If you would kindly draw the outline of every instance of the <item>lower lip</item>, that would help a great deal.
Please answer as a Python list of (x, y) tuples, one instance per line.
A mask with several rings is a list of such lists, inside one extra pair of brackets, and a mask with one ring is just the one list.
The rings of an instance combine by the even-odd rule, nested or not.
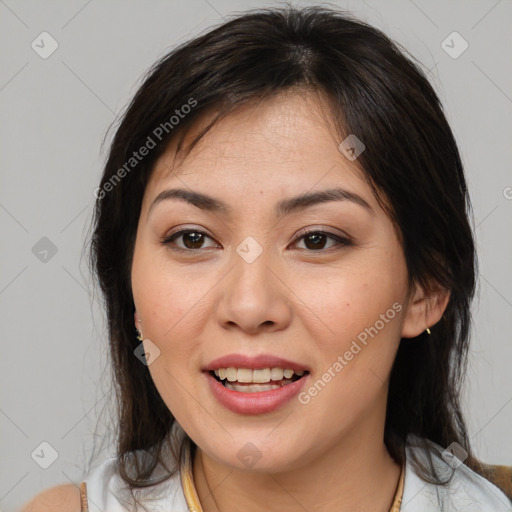
[(309, 374), (304, 375), (303, 377), (296, 381), (273, 390), (258, 392), (245, 393), (231, 390), (227, 388), (214, 378), (209, 372), (205, 372), (210, 388), (217, 399), (222, 405), (233, 412), (240, 414), (252, 415), (261, 414), (272, 412), (283, 406), (299, 393), (304, 386)]

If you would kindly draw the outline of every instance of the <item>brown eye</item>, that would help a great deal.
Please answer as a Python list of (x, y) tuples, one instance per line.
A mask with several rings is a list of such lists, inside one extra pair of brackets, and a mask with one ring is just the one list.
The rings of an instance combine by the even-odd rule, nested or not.
[(347, 238), (341, 237), (328, 232), (318, 231), (309, 231), (299, 236), (295, 241), (304, 241), (305, 248), (310, 251), (320, 251), (326, 248), (326, 244), (330, 240), (334, 242), (328, 249), (336, 246), (346, 246), (351, 245), (351, 241)]
[[(162, 244), (171, 246), (176, 245), (175, 250), (196, 250), (204, 248), (205, 239), (211, 239), (208, 235), (198, 230), (188, 230), (181, 230), (169, 236), (162, 240)], [(175, 242), (180, 239), (182, 239), (181, 245)]]
[(184, 244), (187, 248), (194, 249), (200, 248), (204, 242), (204, 236), (202, 233), (194, 232), (189, 232), (182, 235)]
[(304, 237), (304, 241), (305, 245), (308, 249), (314, 250), (323, 249), (325, 246), (327, 239), (325, 235), (318, 233), (313, 233)]

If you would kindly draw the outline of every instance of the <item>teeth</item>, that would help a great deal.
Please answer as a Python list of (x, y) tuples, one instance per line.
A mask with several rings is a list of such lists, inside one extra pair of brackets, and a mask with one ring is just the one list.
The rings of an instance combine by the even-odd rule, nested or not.
[(252, 373), (252, 382), (257, 383), (266, 383), (270, 382), (271, 378), (271, 372), (270, 368), (264, 368), (266, 369), (261, 369), (253, 370)]
[(271, 374), (270, 376), (271, 380), (277, 381), (283, 379), (284, 375), (284, 370), (280, 368), (272, 368), (271, 370)]
[(243, 383), (250, 383), (252, 382), (253, 372), (251, 369), (238, 369), (238, 376), (237, 381)]
[(273, 368), (268, 368), (252, 370), (245, 368), (236, 368), (231, 367), (227, 368), (221, 368), (214, 370), (215, 375), (222, 380), (227, 380), (228, 382), (251, 383), (256, 383), (261, 384), (268, 383), (272, 381), (280, 381), (284, 379), (291, 379), (295, 373), (299, 377), (305, 374), (304, 370), (295, 371), (291, 369)]
[(236, 391), (247, 393), (260, 392), (268, 391), (280, 388), (282, 386), (278, 384), (266, 384), (244, 385), (237, 385), (233, 383), (226, 382), (225, 387), (231, 390)]
[(229, 382), (233, 382), (237, 380), (238, 373), (237, 369), (233, 368), (227, 368), (226, 373), (226, 377)]

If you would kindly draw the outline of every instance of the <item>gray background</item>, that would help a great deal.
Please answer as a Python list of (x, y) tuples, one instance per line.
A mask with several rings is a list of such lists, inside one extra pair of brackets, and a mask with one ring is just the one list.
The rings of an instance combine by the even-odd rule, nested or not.
[[(0, 192), (1, 257), (0, 278), (1, 346), (0, 369), (0, 509), (12, 510), (40, 490), (58, 483), (79, 482), (93, 447), (101, 448), (100, 440), (108, 426), (110, 402), (104, 318), (82, 253), (91, 219), (94, 192), (105, 156), (100, 144), (108, 128), (136, 90), (143, 72), (169, 49), (207, 28), (234, 11), (270, 5), (274, 2), (219, 0), (156, 1), (24, 1), (0, 0), (0, 107), (2, 119), (0, 130), (1, 187)], [(474, 449), (485, 462), (512, 464), (512, 384), (510, 375), (512, 315), (512, 175), (511, 170), (512, 68), (511, 1), (333, 1), (381, 29), (404, 46), (423, 63), (444, 104), (461, 149), (473, 202), (481, 272), (478, 295), (474, 305), (474, 334), (464, 403)], [(56, 51), (44, 60), (30, 45), (45, 30), (59, 43)], [(440, 44), (455, 30), (470, 44), (458, 58), (450, 57)], [(59, 456), (46, 470), (39, 466), (52, 461), (53, 449)], [(107, 439), (100, 458), (112, 452)], [(462, 42), (448, 40), (456, 52)], [(58, 251), (53, 254), (48, 240), (39, 241), (46, 236)]]

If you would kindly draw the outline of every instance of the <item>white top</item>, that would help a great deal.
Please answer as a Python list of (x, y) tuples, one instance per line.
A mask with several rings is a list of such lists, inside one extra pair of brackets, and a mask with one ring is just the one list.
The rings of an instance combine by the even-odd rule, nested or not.
[[(448, 512), (512, 512), (512, 503), (500, 489), (456, 459), (448, 461), (446, 453), (436, 444), (429, 442), (433, 462), (439, 475), (448, 478), (452, 476), (450, 483), (445, 486), (427, 483), (417, 474), (411, 463), (412, 456), (425, 462), (425, 451), (418, 446), (419, 438), (410, 435), (407, 441), (404, 488), (400, 512), (433, 512), (442, 510)], [(115, 458), (111, 457), (90, 472), (86, 480), (89, 512), (123, 512), (144, 509), (134, 507), (129, 490), (117, 472)], [(166, 481), (150, 488), (134, 490), (134, 495), (152, 512), (189, 512), (179, 472)]]
[(403, 497), (400, 512), (431, 512), (435, 511), (458, 512), (512, 512), (512, 501), (497, 487), (488, 480), (473, 471), (455, 458), (449, 458), (449, 454), (436, 444), (428, 441), (431, 449), (432, 462), (438, 474), (443, 476), (447, 480), (451, 475), (451, 480), (446, 486), (427, 483), (417, 473), (411, 462), (413, 456), (428, 466), (424, 449), (418, 446), (420, 439), (414, 436), (408, 436), (406, 448), (406, 466)]

